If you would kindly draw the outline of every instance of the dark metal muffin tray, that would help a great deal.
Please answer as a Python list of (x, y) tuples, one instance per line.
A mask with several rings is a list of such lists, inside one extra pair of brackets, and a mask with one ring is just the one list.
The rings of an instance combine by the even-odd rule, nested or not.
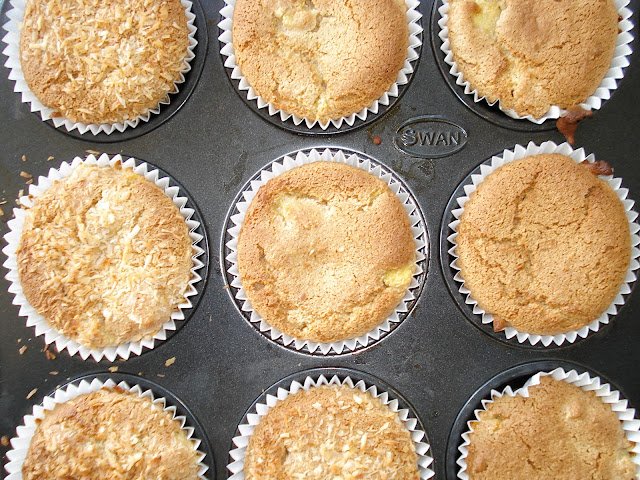
[[(429, 438), (436, 480), (456, 478), (455, 458), (460, 427), (481, 393), (502, 386), (536, 370), (568, 365), (595, 374), (616, 386), (635, 408), (640, 406), (640, 296), (636, 283), (609, 326), (565, 347), (539, 348), (502, 340), (474, 324), (456, 292), (446, 286), (452, 276), (445, 241), (449, 203), (460, 183), (483, 161), (513, 145), (552, 140), (560, 144), (565, 138), (547, 122), (541, 127), (525, 121), (515, 123), (485, 104), (469, 105), (448, 75), (437, 35), (437, 5), (428, 0), (422, 2), (423, 47), (412, 79), (393, 106), (372, 121), (341, 133), (291, 132), (278, 118), (267, 120), (239, 97), (223, 65), (218, 42), (221, 0), (200, 0), (194, 8), (200, 43), (196, 51), (196, 67), (186, 75), (188, 88), (146, 125), (109, 135), (69, 134), (44, 122), (19, 98), (4, 66), (0, 78), (1, 153), (0, 166), (0, 204), (0, 237), (5, 235), (19, 191), (28, 189), (23, 171), (35, 177), (46, 174), (50, 168), (92, 151), (136, 157), (160, 167), (183, 187), (199, 211), (208, 239), (208, 278), (196, 286), (203, 293), (178, 332), (141, 355), (113, 362), (86, 360), (49, 348), (56, 356), (44, 353), (44, 340), (19, 315), (3, 273), (0, 282), (0, 436), (13, 437), (25, 414), (58, 386), (85, 375), (109, 373), (110, 366), (158, 386), (158, 394), (168, 390), (183, 404), (208, 437), (215, 467), (206, 474), (208, 478), (226, 479), (229, 454), (236, 428), (257, 397), (279, 381), (306, 369), (339, 367), (355, 370), (383, 381), (415, 409)], [(258, 170), (286, 153), (315, 147), (343, 148), (364, 153), (392, 169), (412, 192), (425, 218), (430, 244), (424, 285), (416, 304), (401, 324), (380, 341), (356, 353), (325, 356), (292, 351), (262, 336), (239, 312), (227, 291), (227, 275), (221, 271), (221, 247), (227, 213), (241, 188)], [(611, 99), (579, 126), (575, 145), (611, 164), (632, 199), (640, 200), (640, 169), (637, 158), (640, 147), (640, 65), (636, 30), (631, 62)], [(445, 140), (406, 147), (410, 128), (440, 135)], [(9, 4), (4, 0), (0, 22), (6, 24)], [(640, 0), (630, 1), (635, 24)], [(0, 446), (4, 465), (7, 446)]]

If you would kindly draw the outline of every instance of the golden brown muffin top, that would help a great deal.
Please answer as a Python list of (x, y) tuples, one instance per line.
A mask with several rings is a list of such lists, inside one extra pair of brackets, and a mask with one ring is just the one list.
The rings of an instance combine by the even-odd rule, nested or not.
[(415, 269), (415, 244), (408, 216), (401, 202), (384, 181), (361, 169), (341, 163), (327, 162), (315, 162), (289, 170), (272, 179), (259, 189), (248, 209), (240, 231), (237, 250), (240, 279), (253, 308), (272, 326), (296, 338), (320, 342), (332, 342), (356, 337), (370, 331), (390, 315), (406, 293)]
[(610, 186), (585, 167), (560, 154), (542, 154), (505, 164), (486, 177), (464, 206), (458, 229), (456, 252), (461, 275), (479, 306), (494, 316), (494, 328), (499, 331), (507, 324), (522, 332), (551, 335), (581, 328), (599, 317), (613, 301), (624, 279), (631, 257), (630, 231), (623, 204)]
[(157, 185), (127, 169), (81, 164), (65, 179), (53, 183), (28, 209), (17, 254), (19, 277), (26, 299), (53, 328), (88, 348), (99, 348), (139, 340), (146, 336), (155, 334), (183, 300), (191, 274), (192, 250), (188, 227), (179, 210)]
[(115, 123), (131, 120), (155, 108), (175, 90), (174, 83), (179, 80), (188, 52), (188, 32), (185, 10), (178, 0), (27, 0), (20, 40), (20, 57), (25, 79), (30, 89), (44, 105), (55, 110), (54, 116), (64, 116), (72, 121), (90, 124)]
[(36, 429), (23, 465), (22, 472), (25, 480), (54, 479), (81, 479), (103, 480), (152, 478), (160, 480), (185, 480), (198, 478), (198, 459), (194, 444), (170, 413), (153, 404), (151, 399), (117, 389), (113, 390), (104, 389), (80, 396), (58, 405), (47, 413)]
[(372, 480), (419, 480), (419, 473), (415, 446), (410, 434), (396, 413), (378, 399), (365, 392), (346, 386), (332, 386), (315, 387), (290, 395), (271, 408), (256, 427), (249, 440), (244, 463), (244, 475), (247, 480), (274, 480), (304, 478), (309, 480), (346, 479), (364, 478)]
[(234, 6), (232, 36), (237, 62), (249, 83), (263, 99), (285, 112), (323, 123), (359, 112), (377, 99), (392, 86), (407, 56), (409, 34), (405, 0), (351, 0), (344, 2), (329, 0), (238, 0)]
[(450, 0), (448, 25), (450, 43), (454, 59), (467, 82), (491, 102), (500, 99), (503, 109), (514, 109), (519, 116), (532, 115), (537, 118), (542, 117), (554, 104), (564, 109), (582, 103), (595, 92), (610, 67), (618, 33), (618, 14), (614, 0)]
[(504, 395), (488, 405), (485, 411), (479, 412), (479, 421), (472, 422), (472, 431), (469, 435), (468, 455), (466, 461), (470, 480), (523, 480), (538, 479), (559, 480), (576, 479), (630, 480), (635, 478), (635, 467), (631, 458), (632, 443), (627, 439), (616, 414), (591, 391), (587, 391), (563, 381), (554, 380), (551, 376), (541, 376), (541, 384), (529, 387), (529, 397)]

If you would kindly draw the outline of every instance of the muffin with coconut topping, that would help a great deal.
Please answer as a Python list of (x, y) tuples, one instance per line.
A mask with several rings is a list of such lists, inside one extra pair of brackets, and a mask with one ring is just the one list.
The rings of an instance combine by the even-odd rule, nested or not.
[(156, 333), (184, 300), (193, 265), (191, 241), (185, 219), (169, 197), (156, 185), (129, 169), (81, 164), (68, 177), (56, 182), (35, 199), (27, 214), (17, 252), (19, 278), (27, 301), (54, 329), (88, 348), (101, 348), (139, 340)]
[(41, 480), (53, 478), (129, 479), (138, 478), (151, 478), (165, 480), (198, 480), (199, 456), (194, 444), (171, 414), (152, 402), (149, 397), (140, 396), (117, 388), (113, 390), (102, 389), (92, 393), (82, 395), (57, 405), (38, 423), (23, 464), (22, 471), (24, 480)]
[(365, 478), (373, 480), (416, 480), (420, 478), (415, 445), (408, 430), (395, 412), (370, 394), (344, 385), (339, 385), (315, 387), (289, 395), (272, 407), (260, 421), (249, 439), (244, 466), (244, 475), (247, 480), (273, 480), (287, 478), (305, 478), (311, 480), (319, 480), (331, 478)]
[(20, 40), (20, 57), (23, 73), (29, 88), (44, 105), (54, 110), (53, 116), (63, 116), (74, 122), (89, 124), (112, 124), (134, 119), (158, 107), (160, 102), (168, 100), (168, 94), (177, 90), (175, 85), (186, 68), (185, 60), (188, 54), (189, 34), (185, 9), (179, 0), (67, 0), (55, 1), (27, 0)]

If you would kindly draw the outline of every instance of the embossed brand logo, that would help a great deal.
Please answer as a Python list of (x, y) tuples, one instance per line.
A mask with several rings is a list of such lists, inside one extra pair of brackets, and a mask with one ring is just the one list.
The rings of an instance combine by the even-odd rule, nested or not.
[(394, 143), (396, 147), (408, 155), (425, 158), (436, 158), (450, 155), (459, 151), (465, 146), (467, 139), (467, 133), (463, 128), (451, 121), (437, 116), (421, 116), (408, 119), (399, 126), (394, 137)]

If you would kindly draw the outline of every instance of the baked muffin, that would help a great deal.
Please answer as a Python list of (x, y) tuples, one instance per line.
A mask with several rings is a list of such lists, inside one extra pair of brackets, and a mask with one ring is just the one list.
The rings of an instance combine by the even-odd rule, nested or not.
[(66, 178), (56, 182), (36, 198), (27, 213), (17, 253), (19, 279), (27, 301), (54, 329), (88, 348), (101, 348), (138, 340), (157, 333), (183, 300), (191, 274), (192, 250), (188, 227), (179, 210), (158, 186), (129, 169), (81, 164)]
[(583, 103), (599, 87), (611, 64), (618, 34), (618, 12), (613, 0), (450, 0), (447, 25), (453, 58), (466, 81), (490, 102), (500, 100), (502, 108), (514, 110), (520, 116), (542, 117), (554, 104), (564, 109)]
[(344, 340), (365, 334), (384, 321), (393, 311), (405, 294), (416, 269), (416, 247), (408, 216), (401, 202), (384, 181), (363, 170), (343, 163), (327, 162), (314, 162), (287, 171), (270, 180), (260, 188), (251, 202), (241, 226), (237, 249), (239, 276), (253, 309), (271, 326), (295, 338), (317, 342), (330, 342)]
[(249, 0), (239, 0), (235, 3), (232, 24), (232, 40), (237, 62), (248, 82), (264, 100), (287, 113), (322, 123), (360, 112), (391, 88), (404, 64), (410, 42), (405, 0), (354, 0), (347, 3), (328, 0), (267, 0), (260, 2)]
[(415, 446), (408, 431), (395, 412), (368, 393), (346, 386), (318, 386), (290, 395), (271, 408), (261, 420), (250, 437), (244, 462), (244, 478), (248, 480), (272, 480), (304, 478), (309, 480), (335, 478), (365, 478), (373, 480), (419, 480), (419, 473)]
[(478, 412), (478, 421), (472, 422), (466, 461), (469, 480), (511, 480), (541, 478), (550, 480), (591, 479), (630, 480), (636, 478), (631, 450), (633, 445), (627, 438), (615, 413), (591, 391), (587, 392), (567, 382), (556, 380), (549, 376), (542, 376), (540, 384), (528, 388), (529, 397), (504, 395), (488, 405), (485, 411)]
[(466, 203), (457, 228), (456, 251), (461, 276), (473, 299), (488, 313), (493, 314), (495, 331), (509, 326), (531, 334), (552, 335), (579, 329), (597, 319), (610, 306), (622, 285), (631, 257), (630, 230), (624, 207), (612, 187), (592, 173), (588, 165), (582, 165), (561, 154), (544, 154), (527, 157), (504, 165), (490, 174), (482, 181)]
[(25, 480), (33, 480), (57, 478), (74, 479), (125, 479), (150, 478), (166, 480), (178, 480), (197, 479), (199, 458), (193, 443), (189, 440), (185, 431), (170, 413), (153, 404), (150, 399), (118, 389), (113, 390), (103, 389), (96, 392), (79, 396), (64, 403), (57, 404), (53, 410), (46, 413), (45, 418), (38, 424), (22, 467), (22, 475)]
[(112, 124), (134, 119), (157, 107), (160, 102), (168, 99), (168, 94), (175, 91), (175, 82), (180, 80), (188, 53), (188, 30), (185, 10), (179, 0), (66, 0), (54, 1), (27, 0), (20, 40), (20, 59), (25, 79), (30, 89), (41, 103), (55, 111), (53, 116), (63, 116), (74, 122), (89, 124)]

